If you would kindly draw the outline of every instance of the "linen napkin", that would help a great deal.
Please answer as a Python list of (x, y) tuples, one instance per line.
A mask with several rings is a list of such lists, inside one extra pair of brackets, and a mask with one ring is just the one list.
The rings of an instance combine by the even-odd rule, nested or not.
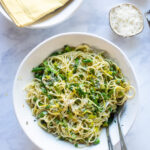
[(22, 27), (26, 26), (31, 24), (48, 14), (55, 11), (57, 9), (65, 5), (69, 0), (0, 0), (1, 4), (9, 16), (10, 16), (17, 26)]

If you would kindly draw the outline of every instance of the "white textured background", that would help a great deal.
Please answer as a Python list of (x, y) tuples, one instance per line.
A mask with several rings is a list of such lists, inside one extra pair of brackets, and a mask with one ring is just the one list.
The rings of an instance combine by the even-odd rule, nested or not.
[(145, 20), (145, 27), (143, 32), (137, 36), (130, 38), (125, 39), (118, 36), (114, 34), (111, 30), (109, 26), (108, 15), (110, 8), (117, 4), (127, 2), (131, 2), (135, 4), (144, 12), (150, 8), (150, 0), (85, 0), (81, 6), (70, 19), (56, 26), (49, 29), (32, 30), (28, 29), (22, 29), (18, 28), (14, 25), (8, 21), (0, 14), (0, 150), (38, 150), (38, 148), (33, 145), (25, 135), (19, 125), (16, 119), (13, 108), (12, 101), (12, 89), (14, 77), (16, 73), (17, 69), (19, 65), (22, 60), (31, 49), (35, 47), (38, 43), (53, 35), (64, 32), (76, 31), (80, 31), (93, 33), (103, 37), (113, 42), (121, 48), (127, 54), (133, 65), (137, 74), (139, 80), (140, 86), (140, 91), (141, 97), (139, 111), (137, 118), (134, 124), (126, 137), (126, 142), (129, 150), (150, 150), (150, 29)]

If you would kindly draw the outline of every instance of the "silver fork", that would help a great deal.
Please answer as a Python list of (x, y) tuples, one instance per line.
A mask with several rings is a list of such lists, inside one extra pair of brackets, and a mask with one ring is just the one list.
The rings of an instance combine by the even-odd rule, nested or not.
[(119, 107), (117, 112), (116, 113), (117, 117), (116, 115), (118, 127), (120, 140), (121, 150), (127, 150), (127, 146), (126, 146), (124, 138), (121, 127), (120, 120), (121, 116), (123, 113), (125, 109), (125, 104)]
[(113, 147), (113, 145), (110, 137), (109, 130), (109, 125), (106, 129), (107, 138), (108, 144), (108, 146), (109, 150), (114, 150)]
[[(125, 109), (125, 104), (121, 106), (120, 106), (115, 114), (116, 118), (117, 118), (117, 122), (119, 133), (120, 140), (121, 150), (127, 150), (127, 146), (126, 146), (123, 134), (121, 128), (120, 122), (120, 118), (123, 113)], [(109, 130), (109, 125), (106, 129), (107, 136), (108, 142), (108, 144), (109, 150), (114, 150), (113, 147), (113, 145), (110, 137)]]
[(150, 27), (150, 10), (149, 10), (143, 14), (145, 15), (145, 16)]

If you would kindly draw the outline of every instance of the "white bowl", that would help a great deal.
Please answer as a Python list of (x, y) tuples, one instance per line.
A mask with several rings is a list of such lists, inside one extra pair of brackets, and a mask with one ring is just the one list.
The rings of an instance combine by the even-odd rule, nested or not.
[[(36, 47), (25, 57), (20, 66), (17, 73), (15, 78), (13, 90), (14, 108), (19, 122), (24, 131), (31, 141), (35, 144), (42, 149), (68, 150), (72, 149), (73, 150), (77, 149), (71, 144), (67, 142), (58, 140), (58, 139), (49, 133), (46, 132), (37, 125), (37, 122), (34, 122), (34, 116), (32, 116), (31, 111), (29, 107), (26, 103), (24, 97), (25, 99), (25, 94), (24, 87), (33, 79), (33, 75), (31, 72), (32, 68), (38, 65), (48, 56), (53, 52), (58, 49), (62, 48), (64, 45), (68, 44), (74, 46), (76, 46), (82, 43), (86, 43), (97, 48), (98, 49), (102, 49), (108, 52), (111, 56), (121, 68), (124, 74), (135, 88), (136, 94), (134, 98), (126, 102), (126, 109), (121, 119), (123, 134), (126, 135), (129, 129), (134, 122), (138, 107), (138, 97), (139, 99), (138, 91), (138, 87), (136, 77), (134, 72), (132, 66), (127, 57), (122, 51), (121, 49), (116, 46), (112, 43), (102, 38), (95, 35), (84, 33), (64, 33), (66, 34), (61, 34), (50, 38), (40, 44)], [(83, 150), (94, 150), (99, 149), (106, 150), (108, 149), (107, 144), (107, 140), (105, 130), (104, 128), (100, 137), (100, 144), (93, 146), (83, 148)], [(114, 146), (119, 140), (118, 132), (116, 123), (113, 123), (110, 128), (112, 140)], [(25, 123), (28, 122), (28, 125)]]
[[(30, 28), (34, 29), (39, 28), (46, 28), (51, 27), (62, 22), (70, 17), (77, 9), (80, 5), (82, 1), (83, 0), (74, 0), (70, 2), (65, 6), (50, 14), (44, 17), (38, 21), (31, 25), (27, 26), (26, 27), (26, 28)], [(3, 15), (4, 16), (10, 21), (13, 22), (11, 18), (10, 18), (0, 4), (0, 11)]]

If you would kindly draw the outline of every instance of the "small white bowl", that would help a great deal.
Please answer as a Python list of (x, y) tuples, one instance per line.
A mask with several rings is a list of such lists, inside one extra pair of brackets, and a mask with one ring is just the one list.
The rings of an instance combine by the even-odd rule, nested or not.
[[(134, 4), (130, 3), (122, 3), (110, 9), (109, 14), (109, 24), (112, 31), (118, 35), (122, 37), (126, 37), (124, 38), (128, 37), (131, 37), (139, 34), (143, 31), (144, 27), (144, 22), (143, 15), (138, 7), (137, 8)], [(115, 29), (114, 29), (112, 25), (111, 14), (115, 9), (121, 7), (122, 6), (128, 6), (133, 7), (136, 11), (137, 9), (137, 11), (141, 17), (142, 23), (140, 30), (136, 33), (131, 35), (124, 35), (120, 33)]]
[[(36, 47), (25, 57), (20, 66), (17, 72), (14, 83), (13, 92), (14, 107), (16, 114), (18, 120), (22, 128), (31, 141), (35, 144), (42, 149), (63, 150), (76, 150), (76, 148), (71, 144), (67, 142), (58, 140), (58, 139), (49, 133), (46, 132), (37, 125), (37, 122), (33, 122), (34, 118), (28, 105), (26, 104), (24, 87), (33, 79), (33, 75), (31, 72), (32, 68), (38, 65), (48, 56), (53, 52), (58, 49), (62, 48), (66, 44), (74, 46), (84, 43), (86, 43), (98, 49), (106, 50), (112, 58), (121, 68), (123, 72), (126, 77), (135, 88), (136, 94), (133, 99), (127, 101), (126, 105), (126, 109), (121, 119), (123, 134), (126, 135), (131, 126), (134, 122), (138, 107), (138, 97), (139, 99), (138, 90), (138, 86), (136, 77), (134, 71), (130, 62), (126, 55), (122, 51), (122, 50), (112, 43), (102, 38), (95, 35), (84, 33), (65, 33), (63, 34), (57, 35), (48, 39), (40, 44)], [(107, 150), (108, 148), (107, 143), (107, 139), (105, 129), (103, 129), (100, 138), (100, 144), (83, 148), (83, 150), (94, 150), (98, 149)], [(116, 123), (112, 123), (110, 128), (110, 132), (112, 140), (114, 146), (119, 140), (118, 132)]]
[[(52, 13), (44, 17), (38, 21), (37, 20), (34, 24), (24, 27), (27, 28), (35, 29), (46, 28), (51, 27), (60, 23), (64, 21), (70, 17), (79, 7), (81, 4), (83, 0), (74, 0), (68, 3), (68, 4)], [(0, 11), (2, 15), (6, 17), (9, 21), (13, 22), (11, 18), (10, 18), (0, 4)]]

